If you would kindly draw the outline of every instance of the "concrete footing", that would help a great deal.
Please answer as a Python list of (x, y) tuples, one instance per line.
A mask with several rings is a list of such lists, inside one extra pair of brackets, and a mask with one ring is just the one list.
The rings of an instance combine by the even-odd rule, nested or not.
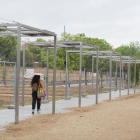
[(49, 103), (49, 100), (41, 100), (41, 103)]
[(69, 96), (64, 99), (69, 100), (72, 98)]
[(86, 97), (87, 95), (86, 94), (82, 94), (82, 97)]
[(14, 105), (10, 105), (9, 104), (8, 109), (15, 109), (15, 106)]

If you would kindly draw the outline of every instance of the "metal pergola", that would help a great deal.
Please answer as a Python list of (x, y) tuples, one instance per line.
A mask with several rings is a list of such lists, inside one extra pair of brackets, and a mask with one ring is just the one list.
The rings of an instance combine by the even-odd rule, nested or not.
[[(19, 85), (20, 69), (20, 55), (21, 41), (21, 37), (41, 37), (54, 36), (54, 62), (53, 81), (56, 81), (56, 49), (57, 35), (53, 32), (51, 32), (47, 30), (43, 30), (26, 25), (19, 23), (3, 23), (1, 24), (0, 25), (0, 31), (4, 31), (2, 32), (0, 32), (0, 37), (17, 37), (17, 58), (16, 65), (16, 89), (15, 112), (15, 124), (18, 124), (19, 122)], [(55, 96), (55, 82), (53, 82), (53, 93)], [(52, 110), (55, 110), (55, 106), (54, 105)], [(51, 112), (54, 113), (56, 112)]]
[[(68, 48), (75, 49), (80, 49), (81, 54), (80, 58), (79, 71), (79, 93), (81, 96), (81, 77), (82, 61), (82, 49), (97, 49), (97, 53), (99, 48), (97, 46), (88, 44), (84, 42), (78, 41), (65, 41), (63, 42), (57, 42), (57, 43), (56, 47), (59, 48), (66, 48), (70, 49)], [(29, 45), (43, 47), (47, 47), (47, 70), (46, 77), (48, 77), (48, 67), (49, 59), (48, 61), (49, 57), (48, 58), (49, 54), (49, 49), (53, 49), (54, 48), (54, 44), (51, 42), (26, 42), (27, 45)], [(25, 46), (24, 44), (23, 57), (23, 74), (24, 76), (25, 62)], [(46, 78), (45, 87), (48, 96), (48, 78)], [(66, 96), (67, 94), (67, 80), (66, 82), (65, 95), (65, 99), (69, 99), (70, 98)], [(53, 103), (55, 107), (55, 96), (53, 93)], [(79, 108), (81, 105), (81, 99), (79, 96)], [(23, 88), (22, 90), (22, 99), (24, 95), (24, 90)], [(45, 99), (47, 102), (48, 98), (47, 95)], [(24, 78), (23, 80), (23, 87), (24, 89)], [(66, 54), (66, 60), (67, 58), (67, 52)], [(66, 65), (67, 67), (67, 63), (66, 61)], [(53, 110), (54, 112), (56, 111), (54, 110)]]
[[(128, 93), (129, 95), (130, 83), (130, 63), (134, 62), (135, 63), (134, 78), (134, 92), (135, 94), (136, 80), (136, 63), (140, 63), (140, 60), (136, 60), (136, 58), (128, 56), (122, 56), (121, 58), (121, 63), (120, 60), (120, 58), (117, 56), (112, 56), (112, 61), (116, 61), (116, 64), (118, 62), (120, 62), (120, 66), (121, 69), (121, 64), (122, 62), (122, 74), (123, 72), (123, 63), (128, 63)], [(108, 56), (100, 56), (100, 58), (109, 59), (111, 58)], [(122, 83), (123, 85), (123, 82)], [(120, 95), (121, 97), (121, 94)]]
[[(98, 101), (98, 59), (101, 58), (105, 57), (107, 56), (102, 56), (104, 55), (108, 55), (107, 57), (110, 58), (110, 78), (109, 82), (110, 80), (109, 85), (109, 98), (111, 101), (111, 85), (112, 69), (112, 57), (120, 57), (120, 64), (121, 62), (121, 56), (122, 58), (121, 54), (114, 51), (82, 51), (82, 55), (91, 55), (93, 56), (92, 61), (92, 94), (93, 92), (93, 67), (94, 57), (97, 57), (97, 61), (96, 65), (97, 63), (96, 70), (96, 101), (95, 101), (97, 105)], [(67, 53), (71, 53), (80, 54), (80, 51), (76, 50), (68, 50)], [(121, 95), (121, 74), (120, 75), (120, 84), (119, 95)], [(67, 61), (68, 61), (66, 57), (66, 68), (67, 66)], [(81, 98), (81, 94), (79, 92), (79, 98)], [(79, 82), (79, 87), (81, 84), (79, 80)], [(121, 72), (121, 68), (120, 67), (120, 72)]]

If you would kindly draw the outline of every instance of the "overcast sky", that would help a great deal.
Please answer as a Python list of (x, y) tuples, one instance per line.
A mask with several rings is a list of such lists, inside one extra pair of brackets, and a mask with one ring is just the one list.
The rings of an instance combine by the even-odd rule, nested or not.
[[(84, 33), (88, 37), (104, 39), (109, 43), (115, 48), (123, 44), (128, 44), (132, 41), (139, 41), (140, 39), (140, 0), (0, 0), (0, 18), (3, 18), (15, 21), (35, 27), (52, 31), (56, 33), (59, 38), (64, 29), (64, 24), (66, 27), (66, 32), (71, 34)], [(0, 22), (10, 22), (5, 20), (0, 19)]]

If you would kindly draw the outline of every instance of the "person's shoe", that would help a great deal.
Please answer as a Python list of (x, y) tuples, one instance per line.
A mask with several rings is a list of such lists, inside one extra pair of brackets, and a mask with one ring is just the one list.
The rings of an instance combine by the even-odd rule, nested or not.
[(33, 109), (32, 109), (32, 113), (33, 115), (35, 110)]
[(37, 112), (41, 111), (41, 109), (37, 109)]

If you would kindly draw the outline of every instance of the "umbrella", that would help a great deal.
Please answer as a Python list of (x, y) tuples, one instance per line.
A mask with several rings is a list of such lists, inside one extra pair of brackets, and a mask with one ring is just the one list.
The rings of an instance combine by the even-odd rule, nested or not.
[(35, 76), (33, 75), (40, 75), (40, 79), (43, 80), (43, 74), (41, 73), (27, 73), (29, 74), (25, 74), (23, 77), (27, 79), (31, 79)]

